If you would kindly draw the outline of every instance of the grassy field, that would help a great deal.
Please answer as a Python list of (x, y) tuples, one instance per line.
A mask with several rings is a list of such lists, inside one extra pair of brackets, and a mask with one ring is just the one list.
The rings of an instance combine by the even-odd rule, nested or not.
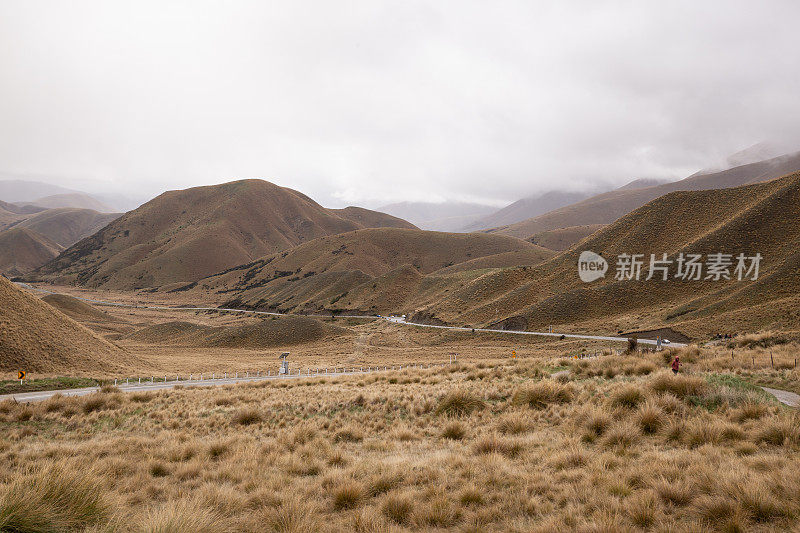
[(365, 376), (252, 384), (207, 390), (180, 389), (171, 392), (123, 394), (111, 388), (84, 398), (54, 398), (38, 405), (0, 403), (0, 531), (414, 531), (444, 529), (479, 531), (773, 530), (797, 528), (800, 514), (800, 416), (751, 384), (753, 377), (781, 376), (787, 383), (798, 383), (797, 370), (725, 366), (727, 347), (704, 350), (690, 348), (682, 351), (686, 372), (676, 376), (663, 370), (672, 354), (609, 355), (588, 359), (528, 359), (461, 363), (442, 369), (410, 370)]

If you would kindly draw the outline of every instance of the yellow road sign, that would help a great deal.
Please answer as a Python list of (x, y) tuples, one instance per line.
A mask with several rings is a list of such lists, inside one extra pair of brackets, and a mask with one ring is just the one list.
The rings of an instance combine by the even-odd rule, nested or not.
[(512, 355), (515, 360), (516, 357), (516, 351), (514, 350), (512, 350)]
[(18, 371), (18, 379), (21, 380), (26, 379), (26, 371)]

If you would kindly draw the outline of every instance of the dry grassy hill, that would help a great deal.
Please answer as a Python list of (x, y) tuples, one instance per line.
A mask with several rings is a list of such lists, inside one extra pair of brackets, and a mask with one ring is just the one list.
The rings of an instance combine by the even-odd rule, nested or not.
[(556, 251), (564, 251), (588, 236), (605, 227), (605, 224), (593, 224), (595, 225), (576, 226), (545, 231), (535, 234), (527, 239), (528, 241), (548, 249)]
[(62, 247), (41, 234), (26, 228), (13, 228), (5, 231), (0, 231), (0, 272), (9, 276), (19, 276), (32, 270), (44, 264), (58, 255)]
[(102, 338), (37, 298), (19, 289), (4, 278), (0, 277), (0, 370), (5, 371), (25, 370), (40, 373), (68, 373), (72, 375), (96, 375), (100, 372), (122, 371), (134, 362), (133, 356)]
[[(287, 310), (350, 310), (374, 313), (399, 310), (400, 295), (416, 293), (437, 271), (482, 258), (482, 263), (466, 268), (470, 270), (507, 267), (510, 262), (535, 264), (551, 256), (552, 252), (515, 238), (481, 234), (461, 234), (385, 228), (363, 230), (321, 238), (202, 280), (193, 289), (201, 299), (224, 298), (231, 305)], [(510, 259), (504, 254), (512, 254)]]
[(115, 318), (87, 303), (76, 298), (62, 294), (49, 294), (41, 298), (42, 300), (60, 311), (71, 318), (81, 322), (92, 320), (108, 321), (110, 320), (119, 321), (120, 319)]
[(190, 282), (268, 254), (284, 250), (318, 237), (350, 231), (368, 226), (404, 226), (409, 224), (390, 216), (355, 208), (329, 211), (299, 192), (264, 181), (251, 179), (210, 186), (167, 192), (119, 218), (92, 236), (79, 242), (36, 272), (37, 277), (60, 282), (128, 289)]
[(180, 321), (171, 322), (149, 326), (126, 337), (131, 341), (164, 345), (229, 348), (256, 349), (303, 344), (341, 336), (349, 333), (347, 329), (329, 324), (308, 317), (283, 317), (272, 319), (266, 319), (258, 323), (235, 326), (209, 326)]
[[(474, 280), (443, 298), (418, 310), (450, 322), (492, 322), (497, 308), (502, 318), (516, 317), (514, 322), (530, 329), (545, 328), (550, 324), (581, 329), (591, 322), (595, 330), (613, 332), (671, 325), (695, 335), (723, 332), (765, 329), (800, 330), (800, 172), (767, 183), (720, 190), (675, 192), (656, 199), (589, 237), (582, 244), (537, 267), (495, 272)], [(752, 282), (726, 281), (614, 281), (616, 255), (622, 253), (662, 254), (667, 253), (673, 260), (679, 252), (708, 254), (720, 252), (763, 256), (759, 280)], [(577, 276), (578, 254), (583, 250), (592, 250), (610, 259), (610, 271), (603, 280), (588, 284), (582, 283)]]
[(118, 213), (102, 213), (90, 209), (68, 208), (53, 208), (32, 215), (15, 225), (14, 227), (27, 228), (47, 237), (63, 247), (68, 247), (85, 238), (95, 233), (122, 215)]
[(477, 220), (465, 226), (464, 231), (476, 231), (508, 225), (523, 221), (561, 207), (576, 203), (586, 198), (591, 194), (583, 192), (572, 192), (552, 191), (541, 195), (522, 199)]
[(497, 227), (488, 231), (526, 239), (538, 233), (555, 229), (596, 224), (608, 224), (654, 199), (674, 191), (683, 191), (721, 189), (768, 181), (800, 169), (800, 153), (795, 153), (718, 172), (694, 175), (682, 180), (652, 187), (639, 188), (631, 190), (623, 188), (597, 195), (577, 203), (572, 204), (514, 224)]
[(39, 198), (29, 202), (18, 202), (18, 204), (23, 205), (27, 204), (48, 209), (59, 208), (71, 208), (88, 209), (100, 212), (110, 212), (115, 210), (99, 200), (87, 194), (75, 192), (77, 193), (65, 193), (52, 195)]

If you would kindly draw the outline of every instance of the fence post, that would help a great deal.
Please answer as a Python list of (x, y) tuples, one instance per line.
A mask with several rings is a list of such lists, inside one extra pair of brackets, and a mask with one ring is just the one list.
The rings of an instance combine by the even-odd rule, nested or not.
[(114, 386), (117, 386), (117, 379), (115, 378), (114, 382)]

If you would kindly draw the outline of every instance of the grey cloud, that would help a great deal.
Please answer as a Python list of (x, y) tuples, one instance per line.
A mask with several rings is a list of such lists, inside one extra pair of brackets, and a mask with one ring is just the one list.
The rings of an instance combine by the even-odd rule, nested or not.
[(753, 143), (771, 139), (800, 149), (800, 65), (797, 61), (799, 5), (791, 1), (743, 2), (359, 2), (192, 2), (18, 1), (0, 3), (0, 174), (45, 176), (63, 185), (106, 192), (137, 194), (259, 176), (300, 190), (329, 205), (355, 203), (371, 205), (420, 199), (482, 201), (498, 205), (553, 186), (569, 190), (624, 183), (638, 177), (681, 178)]

